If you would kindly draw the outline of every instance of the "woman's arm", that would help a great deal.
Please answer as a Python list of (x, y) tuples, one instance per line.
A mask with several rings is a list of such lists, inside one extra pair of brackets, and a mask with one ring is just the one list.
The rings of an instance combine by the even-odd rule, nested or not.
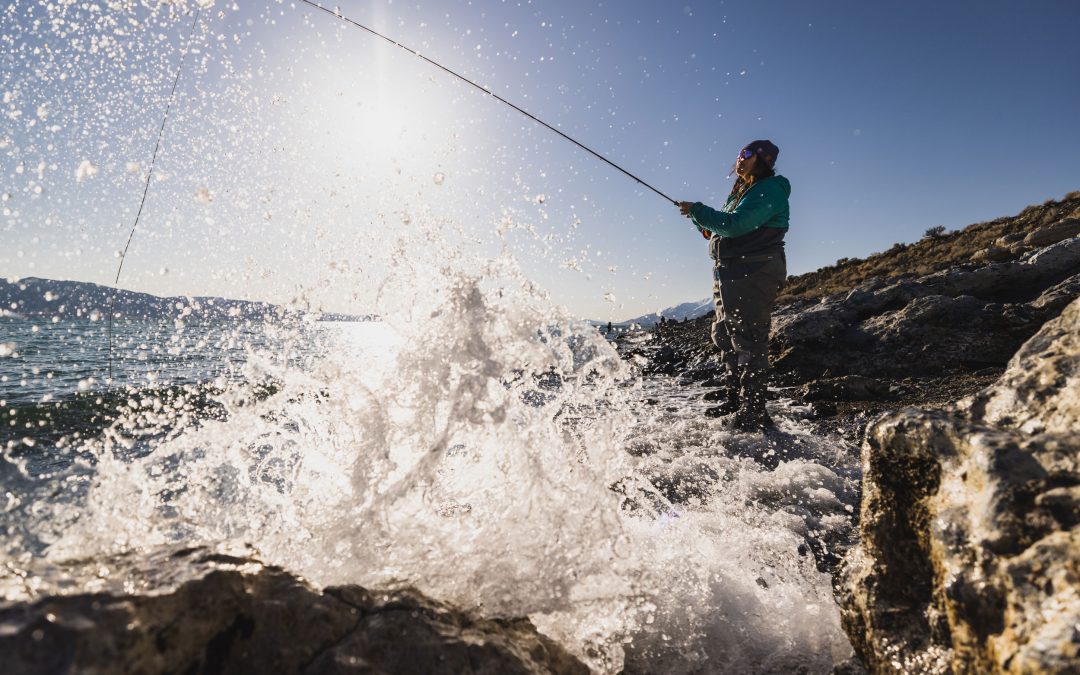
[(716, 210), (699, 202), (694, 203), (689, 210), (690, 217), (698, 228), (727, 237), (736, 237), (750, 232), (760, 227), (782, 210), (786, 203), (786, 197), (780, 189), (771, 185), (770, 181), (758, 186), (752, 187), (742, 199), (731, 213)]

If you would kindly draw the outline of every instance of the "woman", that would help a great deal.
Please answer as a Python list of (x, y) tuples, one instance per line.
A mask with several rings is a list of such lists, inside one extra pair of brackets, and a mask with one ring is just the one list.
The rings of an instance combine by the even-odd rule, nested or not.
[(720, 394), (722, 403), (708, 412), (715, 415), (734, 413), (734, 427), (746, 431), (757, 431), (774, 426), (765, 408), (768, 367), (768, 344), (771, 314), (779, 288), (786, 277), (786, 262), (783, 239), (789, 225), (790, 182), (785, 178), (775, 174), (774, 165), (780, 149), (767, 139), (749, 143), (740, 152), (734, 169), (737, 179), (723, 207), (717, 210), (698, 202), (679, 202), (680, 212), (688, 217), (709, 241), (710, 255), (714, 261), (714, 288), (715, 314), (710, 337), (720, 353), (724, 384)]

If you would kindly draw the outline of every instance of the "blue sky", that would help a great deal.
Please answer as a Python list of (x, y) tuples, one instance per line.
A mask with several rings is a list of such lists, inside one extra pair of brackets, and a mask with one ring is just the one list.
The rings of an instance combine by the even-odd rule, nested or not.
[[(731, 185), (726, 176), (736, 151), (749, 140), (768, 137), (782, 149), (777, 167), (793, 184), (788, 272), (797, 273), (915, 240), (930, 226), (961, 227), (1080, 189), (1080, 43), (1073, 34), (1080, 12), (1076, 2), (501, 2), (341, 2), (341, 10), (479, 82), (578, 139), (675, 198), (720, 203)], [(421, 259), (454, 245), (480, 257), (510, 251), (531, 279), (578, 316), (618, 320), (709, 295), (711, 280), (705, 243), (672, 205), (540, 126), (411, 56), (309, 8), (271, 1), (211, 5), (201, 16), (142, 218), (120, 285), (163, 294), (217, 294), (284, 302), (299, 297), (332, 310), (367, 312), (398, 240)], [(196, 6), (147, 4), (116, 13), (93, 1), (77, 7), (17, 1), (0, 13), (2, 204), (0, 274), (113, 282), (117, 258), (135, 214), (173, 73)]]

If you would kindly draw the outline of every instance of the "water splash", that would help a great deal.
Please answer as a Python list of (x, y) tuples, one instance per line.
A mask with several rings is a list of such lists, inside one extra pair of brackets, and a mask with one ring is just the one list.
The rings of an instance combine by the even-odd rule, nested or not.
[(808, 528), (849, 528), (842, 506), (851, 502), (851, 481), (827, 467), (828, 444), (792, 427), (790, 434), (805, 452), (770, 469), (736, 451), (741, 447), (768, 453), (760, 441), (732, 435), (701, 417), (643, 405), (646, 387), (595, 328), (564, 315), (504, 257), (482, 262), (452, 255), (441, 268), (402, 258), (381, 289), (383, 323), (323, 327), (324, 356), (307, 364), (253, 351), (243, 368), (247, 383), (276, 381), (276, 394), (253, 398), (249, 384), (230, 384), (215, 399), (225, 412), (223, 419), (176, 423), (183, 406), (151, 410), (138, 399), (103, 438), (86, 447), (96, 457), (86, 498), (55, 506), (48, 519), (69, 524), (47, 550), (50, 559), (96, 556), (170, 542), (251, 544), (265, 558), (320, 584), (411, 585), (440, 598), (492, 615), (527, 616), (602, 672), (771, 671), (800, 665), (824, 672), (851, 652), (839, 627), (828, 579), (805, 549)]

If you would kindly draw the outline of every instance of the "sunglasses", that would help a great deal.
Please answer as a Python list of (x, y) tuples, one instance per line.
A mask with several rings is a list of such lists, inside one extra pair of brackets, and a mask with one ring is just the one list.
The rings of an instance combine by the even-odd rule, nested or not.
[(754, 155), (755, 151), (751, 149), (745, 149), (741, 151), (738, 156), (738, 159), (748, 159)]

